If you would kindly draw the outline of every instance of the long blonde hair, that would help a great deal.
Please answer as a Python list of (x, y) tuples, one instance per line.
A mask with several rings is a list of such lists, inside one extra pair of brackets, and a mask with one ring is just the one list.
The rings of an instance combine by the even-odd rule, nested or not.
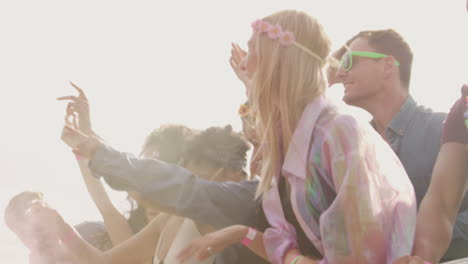
[(252, 79), (252, 90), (250, 99), (252, 106), (252, 111), (256, 117), (256, 128), (261, 140), (262, 159), (261, 178), (256, 196), (259, 197), (270, 188), (275, 174), (281, 167), (286, 152), (299, 119), (307, 104), (311, 102), (325, 91), (327, 85), (326, 76), (324, 69), (325, 63), (330, 52), (331, 43), (323, 29), (316, 19), (303, 12), (291, 10), (285, 10), (273, 14), (263, 19), (271, 24), (279, 24), (283, 29), (294, 33), (297, 42), (317, 55), (321, 60), (313, 57), (302, 49), (295, 46), (283, 46), (276, 40), (272, 40), (265, 34), (258, 34), (256, 39), (257, 67)]

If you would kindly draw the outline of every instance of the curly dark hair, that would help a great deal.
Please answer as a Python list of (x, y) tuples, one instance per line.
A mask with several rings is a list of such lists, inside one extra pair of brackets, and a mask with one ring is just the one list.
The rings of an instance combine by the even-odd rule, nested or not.
[(145, 227), (148, 223), (149, 221), (146, 216), (144, 207), (142, 207), (134, 200), (130, 197), (127, 197), (128, 202), (129, 201), (131, 208), (129, 212), (128, 213), (128, 218), (127, 220), (132, 230), (135, 234)]
[(228, 125), (224, 127), (211, 127), (203, 131), (193, 135), (186, 142), (182, 156), (184, 162), (193, 162), (196, 164), (201, 164), (210, 166), (214, 168), (226, 168), (235, 171), (242, 171), (243, 175), (247, 175), (245, 171), (247, 152), (250, 147), (242, 133), (234, 132), (231, 126)]
[(154, 130), (147, 136), (145, 141), (142, 147), (142, 154), (145, 149), (152, 148), (156, 149), (159, 153), (158, 159), (166, 162), (173, 163), (178, 163), (182, 155), (183, 147), (185, 142), (188, 137), (194, 134), (194, 130), (182, 125), (168, 124), (169, 125), (164, 125), (159, 128)]
[[(167, 124), (160, 127), (154, 130), (147, 136), (143, 145), (141, 154), (143, 154), (146, 149), (156, 149), (159, 155), (157, 159), (170, 163), (177, 163), (180, 161), (184, 147), (187, 138), (195, 133), (195, 131), (183, 125)], [(131, 207), (128, 213), (128, 222), (132, 229), (135, 233), (139, 231), (148, 224), (148, 219), (146, 218), (145, 209), (130, 197), (127, 197)]]

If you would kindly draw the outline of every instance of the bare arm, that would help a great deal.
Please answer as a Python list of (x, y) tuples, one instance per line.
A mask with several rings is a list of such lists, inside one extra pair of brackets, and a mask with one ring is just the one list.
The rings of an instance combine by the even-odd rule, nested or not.
[(100, 258), (100, 263), (124, 264), (131, 263), (140, 263), (150, 261), (153, 256), (163, 227), (169, 216), (166, 214), (159, 214), (144, 228), (131, 238), (120, 244), (110, 250), (103, 253)]
[(423, 258), (434, 263), (439, 262), (449, 246), (452, 236), (453, 228), (460, 205), (465, 193), (468, 183), (468, 178), (466, 175), (466, 163), (468, 155), (464, 144), (451, 142), (443, 144), (442, 146), (435, 165), (431, 182), (429, 189), (421, 204), (417, 219), (417, 224), (415, 244), (413, 254)]
[(115, 207), (112, 203), (102, 183), (99, 179), (94, 178), (87, 165), (88, 161), (84, 159), (78, 161), (81, 172), (88, 191), (90, 195), (102, 216), (110, 238), (114, 246), (119, 244), (133, 236), (134, 234), (127, 220)]
[[(129, 238), (134, 234), (126, 219), (113, 205), (101, 181), (93, 176), (88, 166), (88, 160), (83, 159), (78, 161), (79, 167), (88, 191), (102, 216), (108, 233), (113, 245), (116, 245)], [(58, 100), (66, 100), (68, 101), (65, 120), (67, 124), (83, 133), (84, 135), (97, 137), (98, 138), (92, 129), (89, 106), (88, 100), (83, 90), (71, 82), (69, 83), (78, 91), (79, 95), (77, 96), (67, 96), (59, 97)]]
[[(234, 244), (241, 242), (248, 232), (248, 227), (241, 225), (233, 225), (205, 235), (200, 238), (193, 241), (185, 248), (179, 252), (177, 257), (182, 263), (193, 256), (200, 260), (206, 259), (212, 255), (222, 251), (226, 248)], [(249, 245), (248, 248), (261, 257), (267, 260), (267, 256), (263, 245), (263, 235), (259, 232), (257, 232), (256, 236)], [(206, 250), (209, 248), (211, 249), (210, 251)]]
[[(178, 258), (182, 263), (194, 255), (198, 260), (203, 260), (209, 257), (213, 254), (220, 252), (229, 246), (237, 243), (241, 243), (243, 239), (246, 235), (249, 229), (248, 227), (241, 225), (235, 225), (214, 232), (206, 235), (198, 239), (193, 241), (184, 249), (178, 254)], [(263, 238), (263, 233), (257, 232), (253, 240), (246, 246), (257, 255), (268, 261), (267, 254), (265, 250)], [(291, 263), (295, 257), (301, 255), (298, 249), (291, 249), (284, 255), (284, 263)], [(308, 264), (306, 263), (316, 264), (319, 262), (306, 257), (302, 257), (296, 263)], [(210, 248), (211, 252), (206, 249)]]

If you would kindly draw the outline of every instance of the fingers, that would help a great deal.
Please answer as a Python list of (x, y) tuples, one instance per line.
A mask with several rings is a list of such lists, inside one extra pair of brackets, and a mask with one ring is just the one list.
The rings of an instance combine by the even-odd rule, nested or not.
[(68, 104), (66, 110), (65, 120), (64, 120), (66, 125), (75, 129), (78, 129), (77, 116), (77, 112), (76, 114), (75, 110), (71, 104)]
[(237, 65), (240, 65), (243, 61), (244, 60), (246, 55), (247, 55), (247, 52), (246, 52), (240, 48), (237, 44), (232, 43), (231, 52), (231, 57)]
[(232, 68), (236, 71), (240, 70), (240, 69), (239, 65), (235, 62), (233, 58), (232, 57), (229, 61)]
[(182, 263), (183, 263), (189, 259), (194, 255), (196, 247), (194, 243), (192, 241), (192, 243), (187, 246), (187, 247), (180, 251), (178, 255), (177, 254), (177, 259)]
[(72, 127), (72, 120), (71, 122), (72, 115), (67, 113), (64, 120), (66, 125), (67, 126)]
[(75, 102), (80, 100), (80, 98), (75, 96), (61, 96), (63, 97), (58, 97), (57, 100), (68, 100), (75, 101)]
[(195, 254), (198, 260), (201, 261), (209, 257), (214, 253), (212, 247), (210, 252), (208, 249), (209, 248), (201, 248), (203, 249), (199, 249)]
[(79, 97), (84, 99), (87, 100), (87, 98), (85, 94), (82, 89), (75, 84), (73, 82), (69, 81), (70, 85), (74, 87), (78, 92), (79, 93)]
[(75, 84), (71, 82), (69, 82), (72, 87), (73, 87), (78, 91), (79, 95), (80, 96), (66, 96), (58, 97), (57, 100), (70, 100), (76, 102), (86, 102), (86, 104), (88, 100), (85, 94), (82, 89)]
[(236, 42), (235, 45), (236, 49), (240, 52), (238, 53), (245, 55), (243, 56), (247, 55), (247, 52), (241, 48), (240, 47)]
[(70, 100), (72, 102), (82, 104), (88, 105), (88, 101), (85, 99), (79, 97), (73, 96), (65, 96), (61, 97), (55, 98), (60, 101), (66, 100)]
[(236, 72), (245, 71), (244, 63), (243, 62), (245, 61), (241, 60), (243, 61), (236, 61), (232, 56), (229, 61), (231, 66)]
[(74, 112), (80, 114), (84, 114), (84, 112), (86, 112), (88, 105), (85, 103), (69, 102), (66, 109), (67, 113), (71, 113)]
[[(72, 121), (77, 121), (72, 119), (76, 119), (78, 116), (77, 106), (74, 105), (70, 103), (67, 106), (66, 110), (65, 123), (72, 127), (73, 127), (73, 123), (69, 121), (71, 117)], [(74, 128), (76, 128), (75, 126)]]
[(75, 129), (78, 129), (76, 128), (79, 127), (74, 125), (77, 124), (77, 120), (78, 116), (74, 109), (73, 109), (68, 106), (67, 107), (65, 118), (65, 124)]
[(78, 118), (76, 113), (74, 112), (72, 115), (72, 126), (73, 128), (78, 130), (79, 128), (78, 124), (77, 119)]
[(208, 244), (204, 242), (203, 241), (203, 237), (201, 240), (195, 241), (190, 244), (185, 248), (177, 255), (177, 259), (183, 263), (188, 260), (192, 257), (196, 257), (198, 259), (197, 260), (201, 261), (213, 255), (218, 251), (213, 248), (215, 247), (208, 246)]

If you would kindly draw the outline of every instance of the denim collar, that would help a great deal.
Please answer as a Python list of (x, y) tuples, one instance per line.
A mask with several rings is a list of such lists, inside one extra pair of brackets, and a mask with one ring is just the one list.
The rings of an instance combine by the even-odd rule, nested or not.
[[(417, 108), (417, 104), (416, 102), (411, 95), (409, 95), (397, 114), (394, 117), (391, 121), (387, 128), (385, 132), (386, 134), (390, 130), (394, 133), (402, 137), (405, 133), (407, 128), (410, 123)], [(373, 119), (370, 124), (375, 128), (375, 122)]]

